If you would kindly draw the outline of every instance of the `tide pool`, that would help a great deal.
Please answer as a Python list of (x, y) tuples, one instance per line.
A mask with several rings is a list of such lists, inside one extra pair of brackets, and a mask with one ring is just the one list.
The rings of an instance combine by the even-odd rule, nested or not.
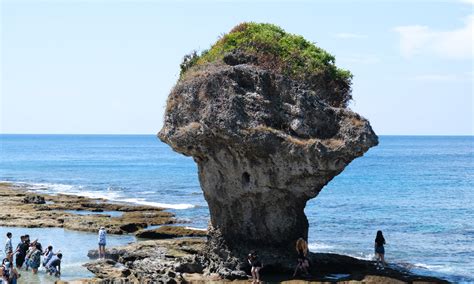
[[(53, 245), (53, 252), (61, 251), (63, 255), (61, 267), (61, 280), (69, 280), (92, 277), (94, 275), (81, 265), (90, 260), (87, 256), (88, 251), (92, 249), (97, 249), (98, 244), (97, 235), (95, 233), (71, 231), (60, 228), (29, 228), (7, 227), (0, 227), (0, 236), (2, 236), (2, 257), (4, 257), (4, 244), (6, 240), (6, 233), (10, 231), (13, 235), (12, 242), (15, 249), (21, 235), (29, 234), (32, 241), (36, 239), (41, 243), (44, 250), (49, 245)], [(58, 278), (48, 275), (43, 267), (40, 267), (38, 274), (34, 275), (31, 270), (26, 271), (22, 268), (19, 272), (21, 276), (18, 283), (54, 283)], [(136, 240), (133, 235), (109, 235), (107, 237), (107, 243), (108, 247), (128, 244)]]

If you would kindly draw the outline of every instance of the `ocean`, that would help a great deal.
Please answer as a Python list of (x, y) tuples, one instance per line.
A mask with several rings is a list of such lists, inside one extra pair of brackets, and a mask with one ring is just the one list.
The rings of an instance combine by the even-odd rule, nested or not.
[[(327, 185), (315, 199), (309, 201), (305, 210), (310, 224), (309, 233), (310, 250), (317, 252), (329, 252), (349, 255), (365, 259), (373, 258), (373, 244), (376, 231), (383, 230), (387, 242), (385, 259), (392, 264), (407, 268), (417, 273), (441, 277), (454, 282), (474, 282), (474, 165), (474, 136), (381, 136), (379, 145), (351, 163), (344, 171)], [(193, 160), (172, 151), (170, 147), (160, 141), (153, 135), (0, 135), (0, 180), (51, 193), (66, 193), (164, 207), (177, 214), (177, 218), (188, 221), (187, 226), (206, 229), (209, 219), (209, 213), (199, 185), (196, 166)], [(5, 229), (0, 227), (2, 234)]]

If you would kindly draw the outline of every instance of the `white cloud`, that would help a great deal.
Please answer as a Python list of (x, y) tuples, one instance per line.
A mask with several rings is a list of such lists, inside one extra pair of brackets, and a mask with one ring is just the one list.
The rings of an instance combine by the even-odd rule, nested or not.
[(474, 57), (473, 42), (474, 19), (474, 15), (470, 15), (466, 20), (464, 26), (460, 28), (446, 31), (437, 31), (425, 26), (416, 25), (408, 26), (400, 26), (393, 29), (400, 34), (400, 50), (402, 55), (406, 57), (412, 57), (419, 54), (432, 54), (447, 58), (456, 58), (461, 59)]
[(461, 3), (472, 4), (474, 4), (474, 0), (460, 0)]
[(367, 38), (367, 36), (362, 34), (352, 33), (338, 33), (334, 35), (334, 37), (342, 39), (358, 39)]

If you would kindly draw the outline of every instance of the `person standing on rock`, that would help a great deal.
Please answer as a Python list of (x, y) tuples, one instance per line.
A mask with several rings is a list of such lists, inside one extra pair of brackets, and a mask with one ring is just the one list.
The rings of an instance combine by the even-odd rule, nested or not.
[(5, 250), (5, 252), (4, 250), (6, 256), (8, 256), (9, 252), (13, 251), (12, 240), (11, 241), (12, 237), (12, 233), (10, 232), (9, 231), (6, 235), (7, 239), (6, 238)]
[(376, 235), (374, 247), (375, 249), (375, 255), (377, 263), (377, 270), (379, 267), (379, 261), (383, 264), (382, 268), (383, 270), (383, 266), (386, 266), (386, 263), (384, 257), (385, 249), (384, 251), (385, 240), (383, 234), (381, 230), (379, 230)]
[(307, 243), (303, 238), (299, 238), (296, 243), (296, 250), (298, 254), (298, 256), (297, 261), (298, 261), (293, 277), (296, 277), (296, 275), (298, 271), (302, 271), (304, 276), (309, 276), (309, 274), (308, 270), (310, 265), (309, 263), (309, 259), (307, 258), (308, 252), (308, 247)]
[(98, 236), (99, 254), (99, 259), (103, 258), (104, 260), (106, 255), (105, 249), (106, 243), (106, 231), (104, 227), (102, 227), (99, 229)]
[(259, 272), (263, 265), (262, 264), (258, 257), (258, 256), (257, 252), (253, 251), (249, 253), (248, 257), (248, 261), (251, 267), (252, 281), (252, 283), (259, 283), (260, 281), (260, 279)]

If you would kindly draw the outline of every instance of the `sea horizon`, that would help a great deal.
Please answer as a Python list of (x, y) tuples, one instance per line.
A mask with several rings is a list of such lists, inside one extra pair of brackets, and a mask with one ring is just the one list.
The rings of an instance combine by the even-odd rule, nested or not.
[[(157, 132), (153, 134), (145, 133), (132, 133), (134, 134), (126, 133), (0, 133), (0, 136), (5, 135), (5, 136), (10, 135), (36, 135), (41, 136), (45, 135), (55, 136), (53, 135), (59, 136), (64, 135), (64, 136), (68, 135), (87, 136), (150, 136), (148, 135), (157, 136)], [(414, 137), (452, 137), (474, 137), (474, 134), (376, 134), (380, 137), (389, 136)]]

